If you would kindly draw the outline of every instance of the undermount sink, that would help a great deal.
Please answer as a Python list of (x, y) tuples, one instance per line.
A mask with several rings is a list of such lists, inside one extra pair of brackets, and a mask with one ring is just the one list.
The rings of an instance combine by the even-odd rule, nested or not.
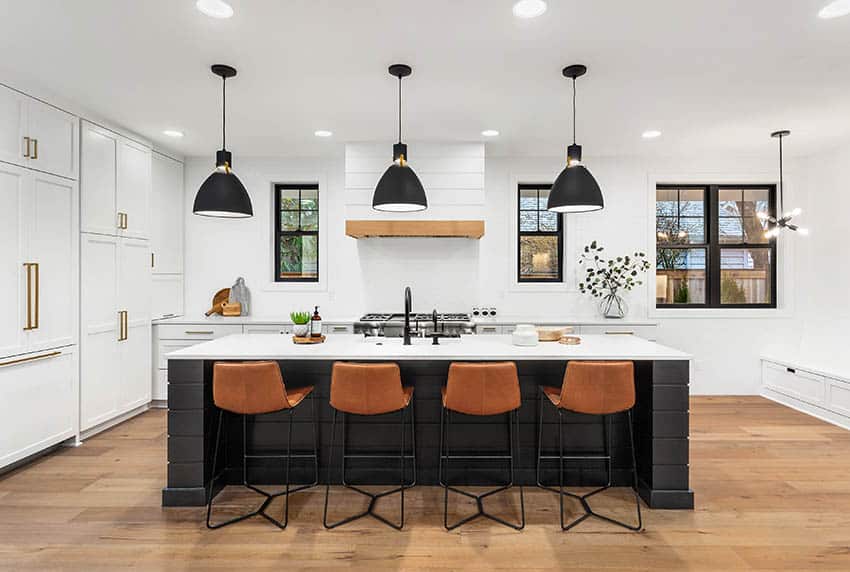
[[(403, 338), (397, 337), (391, 337), (372, 336), (364, 338), (364, 343), (375, 345), (398, 346), (403, 345)], [(420, 346), (433, 344), (433, 340), (429, 338), (411, 337), (411, 345)], [(460, 337), (439, 338), (439, 345), (455, 344), (461, 341)]]

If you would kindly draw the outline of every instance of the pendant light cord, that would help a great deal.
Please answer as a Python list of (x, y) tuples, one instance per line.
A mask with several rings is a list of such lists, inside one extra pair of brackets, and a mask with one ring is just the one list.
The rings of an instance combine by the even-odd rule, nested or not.
[(577, 78), (573, 77), (573, 99), (572, 103), (573, 111), (573, 144), (576, 144), (576, 79)]
[(779, 137), (779, 151), (780, 173), (780, 182), (779, 203), (779, 207), (778, 211), (776, 218), (784, 217), (784, 185), (783, 152), (783, 137), (781, 134)]
[(222, 150), (226, 149), (226, 113), (225, 115), (226, 107), (226, 91), (225, 87), (226, 79), (224, 76), (222, 79)]
[(398, 79), (398, 143), (402, 143), (402, 79), (400, 76)]

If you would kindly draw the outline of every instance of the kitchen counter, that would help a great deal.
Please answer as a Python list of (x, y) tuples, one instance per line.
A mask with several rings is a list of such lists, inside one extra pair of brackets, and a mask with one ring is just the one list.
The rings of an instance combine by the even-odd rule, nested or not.
[[(510, 360), (517, 364), (522, 401), (519, 411), (519, 459), (516, 466), (516, 483), (530, 486), (536, 482), (537, 428), (538, 412), (544, 412), (544, 430), (540, 446), (548, 456), (558, 448), (554, 409), (541, 403), (539, 386), (560, 386), (569, 360), (629, 360), (634, 362), (636, 399), (632, 420), (638, 469), (638, 493), (651, 508), (693, 509), (693, 491), (689, 489), (688, 390), (691, 355), (632, 335), (584, 335), (580, 346), (569, 346), (551, 342), (532, 347), (514, 347), (508, 335), (466, 336), (434, 346), (426, 339), (415, 339), (412, 346), (403, 346), (401, 338), (369, 338), (347, 334), (331, 334), (322, 345), (294, 345), (288, 335), (234, 334), (168, 353), (168, 480), (161, 499), (164, 506), (203, 506), (206, 498), (218, 413), (212, 401), (213, 364), (220, 360), (277, 360), (287, 387), (311, 386), (318, 424), (319, 478), (322, 483), (339, 474), (339, 458), (328, 468), (331, 412), (329, 393), (333, 363), (338, 360), (399, 363), (403, 384), (413, 386), (418, 482), (423, 485), (437, 485), (441, 392), (451, 361), (481, 361)], [(364, 420), (348, 415), (352, 447), (365, 452), (396, 450), (398, 446), (397, 412)], [(463, 432), (456, 437), (470, 450), (489, 455), (503, 454), (508, 433), (504, 417), (461, 418), (457, 421)], [(604, 431), (601, 418), (567, 412), (564, 416), (565, 449), (598, 455), (602, 449)], [(631, 457), (626, 416), (611, 415), (612, 483), (629, 486)], [(279, 450), (287, 433), (286, 416), (268, 415), (260, 421), (248, 420), (247, 439), (252, 449), (270, 453)], [(226, 482), (237, 484), (242, 478), (242, 423), (237, 417), (225, 415), (222, 429), (225, 439)], [(573, 486), (593, 486), (606, 483), (605, 462), (585, 459), (568, 463), (564, 483)], [(462, 459), (451, 461), (451, 480), (468, 485), (482, 485), (494, 478), (492, 464)], [(397, 464), (351, 465), (348, 474), (351, 481), (382, 486), (398, 481)], [(283, 483), (282, 464), (256, 462), (247, 465), (249, 482), (261, 484)], [(308, 406), (294, 412), (293, 449), (304, 452), (312, 447)], [(310, 465), (304, 459), (292, 468), (293, 484), (312, 481)], [(546, 460), (540, 470), (544, 483), (558, 482), (554, 464)]]
[[(152, 321), (153, 325), (164, 324), (189, 325), (231, 324), (236, 325), (291, 325), (292, 323), (288, 316), (271, 317), (253, 316), (241, 316), (227, 317), (219, 315), (214, 315), (207, 317), (200, 315), (198, 316), (183, 316), (159, 318)], [(341, 318), (328, 319), (323, 316), (323, 323), (328, 324), (347, 324), (356, 322), (358, 318), (350, 316), (341, 317)]]
[(191, 346), (165, 355), (170, 360), (251, 360), (274, 359), (323, 360), (453, 360), (566, 360), (571, 359), (594, 360), (689, 360), (691, 356), (681, 351), (633, 336), (589, 335), (581, 336), (582, 344), (573, 346), (553, 342), (542, 342), (533, 347), (513, 346), (511, 335), (465, 336), (458, 339), (444, 339), (435, 347), (430, 339), (414, 338), (412, 346), (403, 346), (401, 338), (366, 338), (360, 335), (330, 335), (324, 344), (306, 345), (295, 345), (288, 336), (268, 336), (260, 334), (236, 334)]

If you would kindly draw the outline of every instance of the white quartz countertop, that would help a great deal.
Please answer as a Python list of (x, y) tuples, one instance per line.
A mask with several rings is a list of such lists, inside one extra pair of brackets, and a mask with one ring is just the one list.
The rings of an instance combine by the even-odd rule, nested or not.
[(573, 346), (552, 342), (542, 342), (534, 347), (514, 347), (511, 335), (465, 336), (456, 340), (441, 340), (440, 346), (433, 346), (430, 339), (415, 338), (412, 346), (403, 346), (401, 338), (366, 337), (352, 334), (337, 334), (328, 336), (325, 343), (310, 345), (295, 345), (289, 336), (274, 336), (258, 334), (235, 334), (195, 345), (167, 354), (167, 359), (240, 360), (281, 359), (325, 360), (565, 360), (573, 359), (597, 360), (689, 360), (691, 356), (681, 351), (631, 335), (581, 335), (582, 344)]
[[(184, 316), (160, 318), (152, 321), (154, 325), (166, 324), (185, 325), (208, 325), (221, 324), (244, 325), (291, 325), (292, 323), (288, 316), (269, 317), (257, 316), (239, 316), (227, 317), (219, 315), (214, 315), (207, 317), (202, 315), (198, 316)], [(328, 324), (345, 324), (354, 323), (359, 318), (350, 316), (340, 317), (336, 317), (329, 319), (323, 316), (323, 323)]]
[[(475, 317), (472, 321), (481, 325), (501, 325), (530, 324), (542, 326), (551, 325), (575, 325), (616, 326), (630, 327), (637, 326), (656, 326), (658, 322), (642, 320), (611, 320), (561, 317), (557, 316), (535, 317), (516, 315), (498, 315), (494, 318)], [(292, 321), (286, 316), (249, 316), (227, 317), (215, 315), (209, 317), (201, 316), (182, 316), (154, 319), (153, 324), (201, 325), (220, 324), (289, 325)], [(327, 317), (323, 315), (323, 322), (331, 324), (349, 324), (359, 321), (359, 316), (337, 316)]]

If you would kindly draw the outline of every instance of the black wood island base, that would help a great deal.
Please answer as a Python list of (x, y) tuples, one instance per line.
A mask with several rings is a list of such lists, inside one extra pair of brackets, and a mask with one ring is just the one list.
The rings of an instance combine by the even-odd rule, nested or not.
[[(661, 360), (635, 360), (636, 403), (633, 423), (641, 498), (653, 509), (693, 509), (693, 492), (689, 488), (688, 396), (689, 360), (665, 359)], [(168, 478), (162, 497), (163, 506), (204, 506), (210, 474), (218, 413), (212, 402), (212, 359), (168, 359)], [(518, 484), (535, 485), (538, 446), (548, 455), (557, 454), (557, 414), (549, 404), (543, 404), (544, 423), (539, 446), (537, 417), (541, 407), (539, 385), (561, 386), (567, 360), (516, 359), (522, 394), (519, 435), (520, 453), (517, 475)], [(399, 360), (404, 384), (415, 386), (414, 401), (418, 485), (437, 485), (441, 386), (445, 384), (450, 359)], [(332, 412), (327, 400), (333, 359), (293, 359), (278, 360), (288, 388), (312, 384), (318, 420), (320, 482), (326, 482)], [(507, 417), (481, 418), (453, 414), (453, 435), (459, 436), (451, 452), (505, 454), (508, 446)], [(398, 413), (366, 418), (348, 415), (349, 453), (398, 453)], [(564, 453), (602, 454), (604, 429), (600, 418), (568, 414), (564, 430)], [(280, 452), (284, 447), (288, 420), (284, 412), (248, 420), (246, 437), (249, 449), (260, 454)], [(450, 482), (460, 485), (490, 484), (504, 478), (506, 461), (466, 461), (458, 459), (446, 465)], [(227, 468), (224, 481), (235, 484), (242, 481), (242, 422), (225, 413), (222, 431), (225, 439), (218, 466)], [(347, 473), (350, 482), (381, 485), (398, 483), (398, 460), (368, 460), (368, 464), (349, 459)], [(630, 486), (628, 438), (625, 414), (612, 417), (611, 449), (614, 485)], [(606, 483), (606, 468), (602, 460), (577, 460), (565, 462), (565, 483), (574, 486), (592, 486)], [(278, 484), (283, 482), (283, 460), (251, 459), (246, 473), (252, 484)], [(294, 413), (293, 453), (311, 453), (312, 441), (309, 406)], [(308, 482), (314, 477), (311, 459), (293, 459), (292, 483)], [(557, 460), (544, 460), (540, 470), (544, 482), (557, 484)], [(335, 450), (330, 482), (339, 483), (341, 451)], [(395, 361), (360, 359), (356, 361)]]

